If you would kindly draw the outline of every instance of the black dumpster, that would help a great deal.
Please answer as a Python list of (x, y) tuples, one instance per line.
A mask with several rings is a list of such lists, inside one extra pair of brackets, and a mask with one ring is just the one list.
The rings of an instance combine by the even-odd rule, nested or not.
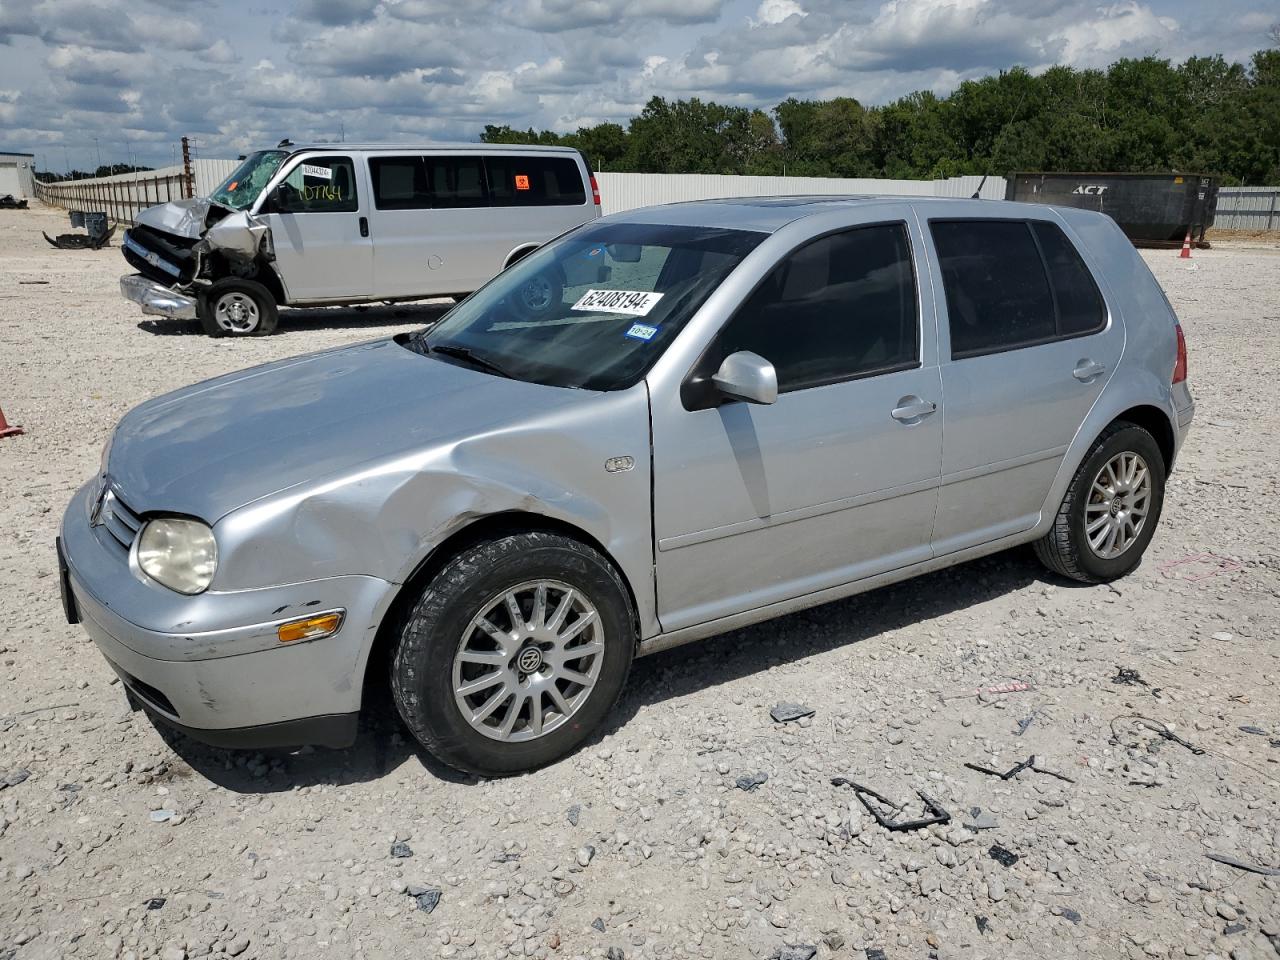
[(1008, 174), (1005, 199), (1074, 207), (1104, 212), (1113, 218), (1135, 245), (1181, 245), (1190, 227), (1193, 240), (1203, 241), (1205, 230), (1213, 224), (1218, 186), (1214, 177), (1196, 174), (1154, 173), (1039, 173), (1022, 172)]

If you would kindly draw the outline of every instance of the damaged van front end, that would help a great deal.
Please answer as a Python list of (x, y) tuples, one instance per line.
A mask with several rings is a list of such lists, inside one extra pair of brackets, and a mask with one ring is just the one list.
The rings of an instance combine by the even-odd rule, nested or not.
[(252, 153), (210, 196), (175, 200), (140, 211), (132, 228), (126, 231), (122, 245), (124, 258), (138, 272), (121, 277), (120, 287), (123, 297), (140, 305), (143, 314), (178, 319), (197, 319), (202, 291), (222, 278), (256, 279), (277, 290), (280, 284), (271, 269), (272, 254), (266, 220), (249, 211), (289, 153), (281, 149)]

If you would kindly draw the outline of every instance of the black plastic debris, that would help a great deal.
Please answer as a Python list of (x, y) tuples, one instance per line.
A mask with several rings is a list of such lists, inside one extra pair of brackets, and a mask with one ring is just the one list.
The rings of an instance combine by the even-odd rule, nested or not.
[(116, 228), (109, 225), (106, 213), (101, 211), (70, 211), (70, 219), (72, 227), (83, 227), (87, 232), (83, 234), (60, 234), (52, 238), (46, 233), (42, 234), (50, 245), (59, 249), (86, 249), (97, 250), (108, 244)]
[(605, 921), (600, 917), (596, 917), (591, 923), (591, 927), (602, 933), (606, 933), (606, 928)]
[(753, 791), (768, 780), (768, 773), (760, 772), (755, 774), (740, 776), (735, 782), (736, 787), (742, 790), (749, 792)]
[(811, 960), (817, 953), (816, 945), (798, 944), (786, 944), (771, 954), (769, 960)]
[(26, 781), (30, 776), (30, 771), (25, 769), (18, 769), (0, 777), (0, 790), (16, 786)]
[(623, 949), (617, 946), (610, 946), (606, 953), (606, 960), (625, 960), (625, 955)]
[(975, 917), (975, 921), (978, 932), (984, 934), (987, 932), (990, 926), (988, 917), (980, 915)]
[(521, 854), (514, 852), (505, 852), (494, 857), (492, 862), (497, 863), (503, 863), (518, 862), (521, 858)]
[[(1117, 722), (1124, 720), (1133, 720), (1140, 721), (1139, 725), (1154, 732), (1164, 739), (1178, 744), (1186, 748), (1194, 755), (1205, 755), (1205, 750), (1196, 746), (1172, 732), (1163, 722), (1140, 715), (1119, 715), (1110, 721), (1112, 736), (1110, 742), (1114, 745), (1122, 745), (1116, 727)], [(1137, 743), (1130, 743), (1130, 747), (1137, 747)]]
[(438, 888), (409, 884), (406, 889), (407, 894), (417, 902), (418, 909), (429, 914), (438, 906), (443, 892)]
[(1222, 931), (1224, 935), (1234, 935), (1244, 932), (1246, 928), (1244, 924), (1236, 923), (1231, 923), (1226, 925)]
[(161, 909), (166, 904), (167, 900), (165, 897), (153, 897), (144, 902), (147, 910), (152, 911)]
[(390, 849), (390, 856), (393, 858), (408, 858), (414, 855), (412, 850), (407, 843), (400, 841), (393, 843)]
[(1005, 781), (1013, 778), (1024, 771), (1029, 769), (1035, 772), (1049, 775), (1068, 783), (1076, 783), (1072, 779), (1062, 774), (1035, 765), (1036, 758), (1034, 754), (1026, 760), (1019, 763), (1009, 770), (1004, 772), (998, 771), (972, 763), (964, 763), (965, 767), (988, 775), (995, 776)]
[(831, 780), (832, 786), (846, 786), (854, 790), (860, 801), (870, 814), (882, 827), (895, 832), (903, 832), (949, 822), (951, 818), (949, 813), (939, 804), (921, 791), (916, 792), (924, 806), (925, 816), (910, 820), (897, 819), (905, 810), (907, 804), (897, 804), (871, 789), (842, 777), (838, 777)]
[(865, 950), (867, 960), (887, 960), (887, 956), (884, 950), (878, 948), (870, 947)]
[(1111, 682), (1115, 684), (1132, 686), (1134, 685), (1149, 686), (1147, 682), (1142, 678), (1137, 670), (1117, 666), (1115, 676), (1111, 677)]
[(579, 822), (581, 811), (581, 804), (573, 804), (568, 808), (566, 816), (570, 825), (576, 827)]
[(28, 209), (28, 200), (24, 198), (20, 200), (15, 198), (12, 194), (7, 194), (0, 198), (0, 209)]
[(1259, 736), (1268, 736), (1267, 731), (1264, 730), (1256, 726), (1246, 725), (1238, 727), (1239, 731), (1249, 734)]
[(815, 713), (814, 709), (798, 703), (783, 702), (776, 705), (770, 710), (770, 716), (775, 722), (784, 723), (795, 721), (807, 717), (812, 717)]
[(1209, 859), (1221, 864), (1245, 871), (1267, 876), (1280, 876), (1280, 869), (1252, 864), (1227, 855), (1213, 852), (1209, 852), (1204, 855)]
[(1081, 914), (1077, 911), (1071, 908), (1067, 908), (1063, 907), (1061, 913), (1061, 915), (1066, 919), (1074, 924), (1077, 924), (1081, 922), (1082, 918)]
[(1020, 858), (1018, 855), (997, 844), (993, 844), (988, 852), (990, 857), (1006, 868), (1013, 866)]

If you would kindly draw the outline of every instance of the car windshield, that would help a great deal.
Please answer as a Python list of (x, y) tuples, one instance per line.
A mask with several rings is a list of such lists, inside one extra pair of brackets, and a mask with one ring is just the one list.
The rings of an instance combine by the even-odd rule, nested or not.
[(289, 154), (282, 150), (270, 150), (251, 153), (222, 184), (213, 191), (210, 198), (217, 203), (235, 210), (243, 210), (251, 205)]
[(523, 259), (450, 311), (438, 324), (413, 340), (416, 349), (520, 380), (596, 390), (620, 390), (639, 380), (718, 285), (767, 236), (762, 233), (714, 228), (626, 223), (603, 223), (584, 226)]

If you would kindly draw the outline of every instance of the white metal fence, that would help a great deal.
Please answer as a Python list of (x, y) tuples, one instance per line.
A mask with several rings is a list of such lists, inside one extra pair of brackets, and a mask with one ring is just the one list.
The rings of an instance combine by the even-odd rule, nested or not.
[(105, 211), (111, 219), (121, 223), (132, 223), (139, 211), (155, 204), (185, 197), (207, 195), (233, 171), (240, 162), (235, 160), (197, 159), (192, 161), (192, 183), (187, 184), (182, 165), (171, 166), (149, 171), (105, 177), (35, 184), (35, 196), (42, 202), (70, 210), (91, 211)]
[(1218, 193), (1214, 229), (1264, 231), (1280, 231), (1280, 187), (1221, 187)]

